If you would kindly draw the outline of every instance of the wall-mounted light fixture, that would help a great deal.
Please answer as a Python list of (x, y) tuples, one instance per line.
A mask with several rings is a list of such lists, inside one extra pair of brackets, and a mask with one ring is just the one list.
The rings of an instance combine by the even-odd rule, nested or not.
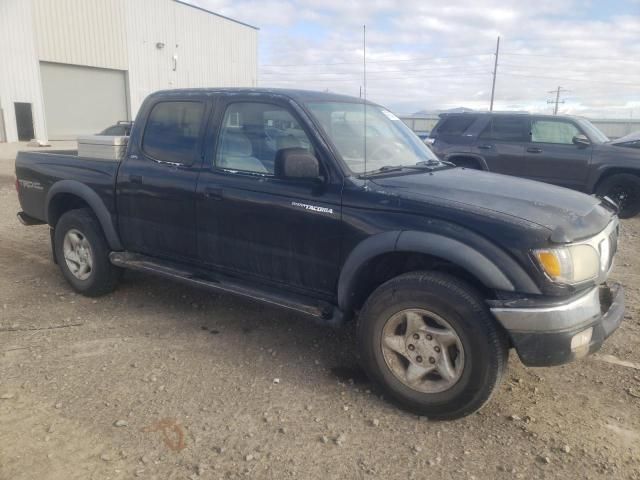
[(165, 47), (165, 43), (161, 42), (157, 42), (156, 44), (156, 48), (160, 50), (164, 48)]

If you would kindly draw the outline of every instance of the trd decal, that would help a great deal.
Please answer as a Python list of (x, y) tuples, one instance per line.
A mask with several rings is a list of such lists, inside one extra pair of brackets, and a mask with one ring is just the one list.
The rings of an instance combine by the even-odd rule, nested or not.
[(18, 179), (20, 186), (26, 189), (44, 190), (43, 189), (44, 187), (38, 182), (24, 180)]

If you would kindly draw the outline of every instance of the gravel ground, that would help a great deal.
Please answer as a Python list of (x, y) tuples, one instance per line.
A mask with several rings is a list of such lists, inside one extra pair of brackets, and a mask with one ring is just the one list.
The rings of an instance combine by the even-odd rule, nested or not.
[(628, 307), (625, 322), (596, 356), (563, 367), (525, 369), (513, 353), (501, 390), (481, 412), (456, 422), (434, 422), (404, 412), (387, 403), (362, 374), (352, 353), (353, 331), (334, 331), (313, 325), (301, 316), (238, 298), (196, 290), (166, 280), (128, 272), (116, 293), (95, 300), (74, 295), (51, 260), (47, 227), (22, 227), (14, 216), (19, 207), (14, 188), (14, 146), (0, 144), (0, 479), (284, 479), (400, 479), (601, 478), (640, 479), (640, 259), (640, 218), (622, 222), (621, 251), (612, 277), (626, 285)]

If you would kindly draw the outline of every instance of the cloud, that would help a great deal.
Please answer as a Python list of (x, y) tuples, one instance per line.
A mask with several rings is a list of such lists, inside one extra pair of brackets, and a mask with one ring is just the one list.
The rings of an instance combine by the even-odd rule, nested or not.
[(501, 109), (522, 109), (548, 112), (549, 91), (560, 85), (568, 90), (561, 111), (606, 116), (640, 116), (640, 2), (636, 0), (609, 3), (573, 0), (539, 0), (535, 2), (516, 0), (461, 0), (449, 4), (433, 0), (406, 0), (402, 2), (387, 0), (265, 0), (192, 0), (201, 6), (260, 27), (260, 85), (326, 90), (358, 96), (362, 83), (362, 25), (367, 23), (368, 97), (405, 113), (423, 109), (439, 109), (460, 106), (486, 109), (489, 102), (496, 36), (501, 35), (501, 50), (496, 87), (496, 108)]

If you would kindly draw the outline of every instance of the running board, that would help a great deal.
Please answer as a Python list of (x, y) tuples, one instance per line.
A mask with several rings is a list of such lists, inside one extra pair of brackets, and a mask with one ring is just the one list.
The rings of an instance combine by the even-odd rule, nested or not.
[(338, 326), (343, 323), (343, 315), (337, 308), (327, 302), (320, 302), (305, 296), (298, 294), (280, 291), (276, 289), (248, 283), (242, 283), (237, 279), (224, 275), (208, 271), (188, 270), (185, 266), (143, 255), (127, 252), (110, 252), (109, 259), (113, 265), (124, 268), (155, 274), (187, 284), (211, 290), (226, 292), (299, 312), (310, 316), (325, 325)]

